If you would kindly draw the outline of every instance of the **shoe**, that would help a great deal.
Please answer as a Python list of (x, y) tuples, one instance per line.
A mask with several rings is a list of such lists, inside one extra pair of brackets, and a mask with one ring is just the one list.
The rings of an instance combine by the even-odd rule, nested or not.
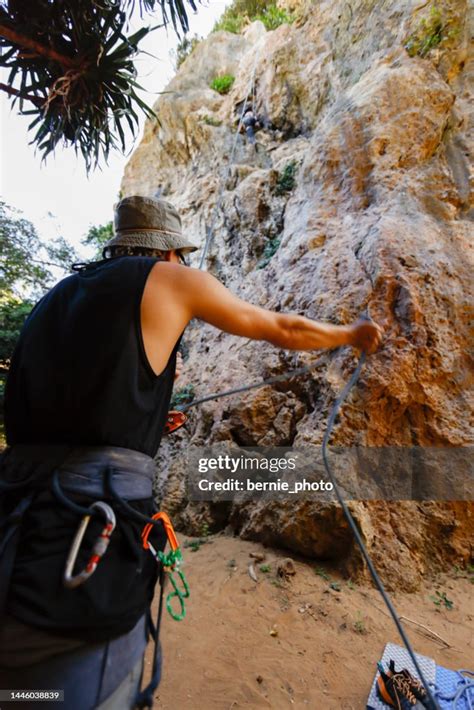
[(382, 670), (379, 665), (379, 675), (377, 679), (377, 695), (384, 703), (398, 710), (408, 710), (417, 704), (417, 699), (411, 690), (408, 682), (404, 676), (400, 673), (393, 675), (389, 675)]
[(427, 692), (425, 688), (420, 681), (411, 674), (407, 669), (403, 669), (397, 672), (395, 668), (395, 662), (391, 659), (389, 663), (389, 670), (388, 675), (391, 676), (398, 674), (402, 674), (405, 678), (409, 684), (411, 691), (417, 699), (423, 703), (427, 698)]

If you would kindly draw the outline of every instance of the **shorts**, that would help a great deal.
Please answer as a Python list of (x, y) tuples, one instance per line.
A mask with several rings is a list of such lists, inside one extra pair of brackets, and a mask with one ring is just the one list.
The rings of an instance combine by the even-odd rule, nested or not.
[[(0, 690), (60, 690), (64, 692), (64, 702), (43, 700), (36, 702), (28, 701), (0, 702), (2, 710), (31, 710), (37, 707), (41, 710), (132, 710), (141, 683), (144, 655), (147, 643), (145, 628), (145, 617), (142, 617), (134, 628), (128, 633), (110, 641), (94, 644), (83, 644), (77, 649), (51, 656), (42, 661), (22, 667), (0, 667)], [(159, 648), (159, 665), (161, 674), (161, 653)], [(35, 630), (31, 628), (33, 635)]]

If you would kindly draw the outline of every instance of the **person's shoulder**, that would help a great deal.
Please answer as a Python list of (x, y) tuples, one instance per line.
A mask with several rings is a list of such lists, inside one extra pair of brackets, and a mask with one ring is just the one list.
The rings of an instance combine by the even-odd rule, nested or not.
[(49, 297), (68, 289), (76, 283), (80, 274), (74, 272), (64, 276), (53, 285), (49, 289), (44, 295), (42, 299)]
[(183, 290), (198, 289), (208, 282), (207, 281), (212, 278), (208, 273), (200, 269), (173, 262), (159, 261), (153, 267), (151, 271), (151, 278), (156, 286), (166, 286)]
[(163, 261), (158, 260), (152, 269), (152, 274), (160, 278), (167, 278), (174, 279), (172, 278), (188, 279), (197, 274), (203, 273), (198, 269), (174, 262)]

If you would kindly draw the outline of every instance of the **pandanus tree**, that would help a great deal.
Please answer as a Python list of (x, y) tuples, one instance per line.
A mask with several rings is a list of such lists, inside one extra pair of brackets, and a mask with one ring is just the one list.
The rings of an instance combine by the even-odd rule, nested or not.
[[(188, 31), (188, 12), (197, 10), (198, 0), (28, 0), (0, 0), (0, 66), (4, 69), (5, 82), (0, 84), (0, 89), (8, 94), (21, 113), (31, 116), (32, 142), (45, 158), (60, 143), (67, 143), (83, 156), (88, 170), (96, 166), (101, 158), (107, 158), (112, 147), (125, 150), (127, 128), (135, 136), (138, 128), (140, 111), (151, 117), (153, 112), (138, 94), (137, 74), (134, 62), (140, 43), (150, 31), (171, 24), (178, 35)], [(139, 12), (143, 22), (157, 14), (159, 25), (145, 26), (133, 33), (129, 33), (130, 19), (133, 12)]]

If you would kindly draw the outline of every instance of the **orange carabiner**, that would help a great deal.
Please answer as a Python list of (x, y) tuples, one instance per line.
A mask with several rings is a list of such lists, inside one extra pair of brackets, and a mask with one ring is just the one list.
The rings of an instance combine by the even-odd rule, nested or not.
[[(179, 543), (169, 517), (165, 512), (158, 512), (152, 516), (152, 520), (161, 520), (165, 529), (170, 546), (173, 552), (179, 548)], [(154, 526), (152, 523), (147, 523), (144, 528), (141, 535), (143, 545), (143, 549), (148, 550), (149, 546), (148, 538), (150, 533)]]

